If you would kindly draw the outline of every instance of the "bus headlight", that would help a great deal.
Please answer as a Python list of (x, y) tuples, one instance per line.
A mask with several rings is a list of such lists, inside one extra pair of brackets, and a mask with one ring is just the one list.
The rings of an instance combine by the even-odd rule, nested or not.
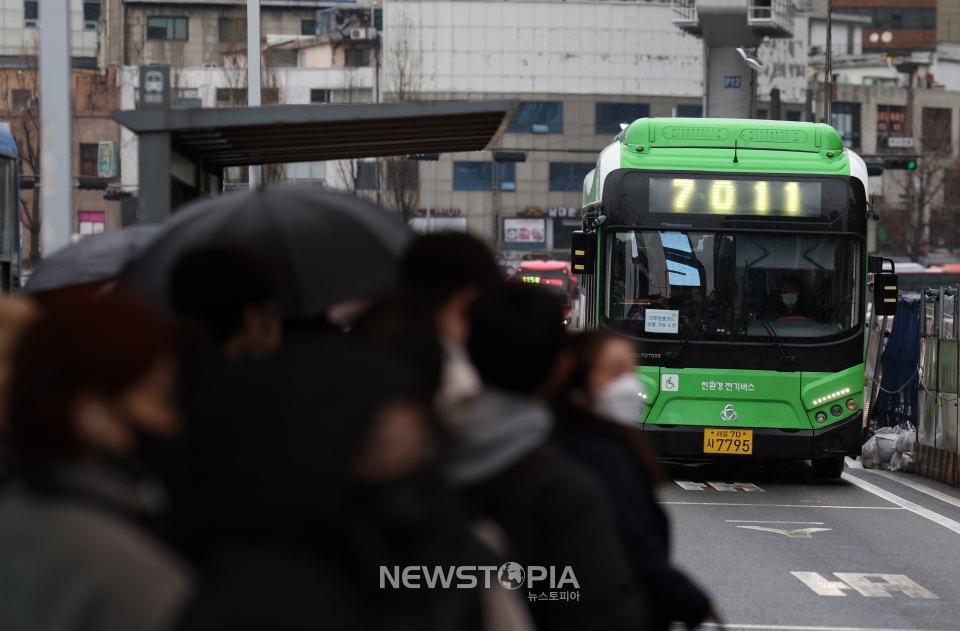
[(830, 410), (831, 414), (834, 416), (840, 416), (842, 412), (842, 408), (838, 405), (833, 405)]
[(823, 423), (825, 422), (827, 418), (825, 413), (821, 411), (821, 412), (816, 413), (815, 418), (815, 420), (819, 423)]
[(855, 400), (851, 398), (846, 401), (846, 405), (847, 409), (852, 411), (856, 409), (857, 405), (856, 401)]

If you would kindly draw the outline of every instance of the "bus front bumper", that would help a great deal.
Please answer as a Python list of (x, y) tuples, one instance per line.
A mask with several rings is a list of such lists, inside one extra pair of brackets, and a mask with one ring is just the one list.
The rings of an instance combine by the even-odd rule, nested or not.
[[(863, 410), (850, 418), (824, 428), (807, 430), (788, 430), (761, 428), (717, 427), (721, 429), (752, 429), (754, 438), (753, 457), (767, 458), (818, 459), (842, 456), (861, 455), (863, 428)], [(643, 428), (644, 434), (661, 455), (686, 456), (704, 456), (703, 445), (704, 426), (670, 426), (645, 424)]]

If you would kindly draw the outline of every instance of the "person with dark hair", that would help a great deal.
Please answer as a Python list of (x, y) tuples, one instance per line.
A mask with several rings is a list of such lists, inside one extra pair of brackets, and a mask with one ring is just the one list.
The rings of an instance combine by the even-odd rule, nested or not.
[(236, 359), (246, 356), (261, 356), (276, 351), (283, 339), (283, 324), (276, 302), (275, 288), (268, 269), (252, 255), (242, 250), (223, 246), (209, 246), (187, 253), (179, 259), (172, 270), (170, 280), (170, 301), (177, 315), (204, 328), (214, 339), (226, 358)]
[(789, 276), (781, 280), (780, 291), (780, 301), (777, 305), (777, 319), (782, 320), (807, 320), (806, 311), (807, 307), (804, 294), (802, 290), (803, 285), (799, 278), (795, 276)]
[(480, 595), (478, 589), (419, 589), (382, 587), (382, 568), (489, 565), (496, 561), (469, 538), (466, 524), (437, 470), (436, 430), (415, 377), (347, 336), (338, 336), (320, 347), (293, 345), (265, 358), (242, 361), (227, 366), (223, 379), (213, 382), (208, 395), (222, 402), (214, 416), (194, 429), (194, 451), (198, 463), (189, 549), (203, 571), (204, 584), (181, 621), (180, 631), (364, 629), (480, 629)]
[(579, 600), (562, 607), (532, 599), (529, 604), (537, 628), (555, 630), (637, 630), (646, 628), (646, 602), (628, 559), (628, 553), (607, 495), (594, 475), (549, 441), (554, 421), (545, 401), (562, 366), (561, 357), (565, 331), (558, 302), (548, 290), (531, 284), (505, 283), (483, 288), (470, 311), (469, 351), (485, 387), (479, 395), (460, 404), (445, 425), (449, 439), (446, 473), (480, 514), (498, 523), (509, 541), (509, 559), (524, 567), (554, 567), (558, 577), (568, 566), (576, 576)]
[(641, 384), (636, 373), (635, 346), (631, 340), (607, 331), (591, 331), (578, 334), (569, 340), (569, 350), (575, 363), (567, 387), (555, 397), (553, 406), (557, 420), (557, 441), (574, 457), (598, 476), (609, 493), (629, 550), (629, 558), (649, 597), (654, 630), (666, 631), (673, 622), (681, 622), (691, 629), (696, 628), (712, 614), (711, 602), (699, 587), (671, 564), (669, 557), (669, 523), (655, 496), (655, 486), (667, 479), (654, 451), (640, 432), (637, 420), (641, 412)]
[(17, 474), (0, 503), (0, 627), (7, 631), (43, 629), (157, 630), (170, 627), (194, 583), (190, 567), (150, 534), (164, 507), (164, 490), (130, 457), (147, 436), (173, 436), (181, 430), (181, 418), (173, 402), (177, 368), (171, 330), (136, 299), (117, 291), (97, 296), (75, 296), (57, 303), (27, 328), (16, 350), (9, 403), (9, 436)]
[(482, 287), (502, 281), (502, 276), (492, 253), (482, 241), (463, 233), (447, 232), (421, 236), (412, 243), (401, 266), (402, 292), (423, 316), (434, 320), (444, 351), (443, 370), (436, 405), (444, 413), (456, 402), (480, 392), (480, 381), (466, 353), (466, 345), (469, 334), (469, 310)]

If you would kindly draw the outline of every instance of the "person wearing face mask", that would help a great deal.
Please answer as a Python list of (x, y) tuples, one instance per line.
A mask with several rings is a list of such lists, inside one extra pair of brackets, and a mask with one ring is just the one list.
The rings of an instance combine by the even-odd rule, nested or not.
[(781, 303), (778, 310), (778, 320), (806, 320), (805, 307), (801, 300), (801, 281), (796, 278), (790, 277), (782, 280), (780, 292)]
[(50, 630), (159, 631), (170, 627), (195, 583), (191, 568), (152, 534), (163, 518), (165, 491), (133, 456), (145, 436), (172, 436), (181, 431), (181, 416), (173, 403), (177, 368), (170, 329), (137, 300), (118, 291), (102, 295), (77, 295), (53, 306), (26, 329), (15, 353), (8, 416), (9, 441), (15, 465), (14, 479), (0, 501), (0, 627), (6, 631)]
[(673, 622), (680, 622), (693, 629), (713, 615), (711, 601), (700, 588), (671, 564), (669, 556), (669, 527), (666, 515), (656, 500), (654, 487), (668, 479), (654, 452), (639, 430), (638, 419), (643, 408), (642, 385), (637, 376), (634, 344), (629, 340), (606, 331), (591, 331), (576, 335), (569, 340), (566, 360), (572, 364), (568, 386), (552, 401), (557, 423), (556, 438), (565, 449), (600, 478), (609, 493), (630, 553), (630, 559), (647, 592), (651, 608), (652, 629), (666, 631)]

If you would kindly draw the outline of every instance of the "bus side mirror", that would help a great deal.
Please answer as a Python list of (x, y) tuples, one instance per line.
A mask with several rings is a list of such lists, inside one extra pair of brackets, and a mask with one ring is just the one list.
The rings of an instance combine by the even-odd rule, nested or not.
[[(898, 277), (895, 271), (895, 265), (892, 260), (876, 256), (869, 256), (869, 272), (874, 274), (874, 293), (873, 308), (875, 313), (880, 316), (896, 316), (899, 295), (898, 288)], [(884, 262), (890, 263), (891, 271), (883, 272)]]
[(596, 244), (597, 234), (580, 231), (574, 231), (571, 236), (572, 249), (571, 252), (571, 264), (573, 274), (582, 275), (592, 275), (595, 273), (596, 255)]

